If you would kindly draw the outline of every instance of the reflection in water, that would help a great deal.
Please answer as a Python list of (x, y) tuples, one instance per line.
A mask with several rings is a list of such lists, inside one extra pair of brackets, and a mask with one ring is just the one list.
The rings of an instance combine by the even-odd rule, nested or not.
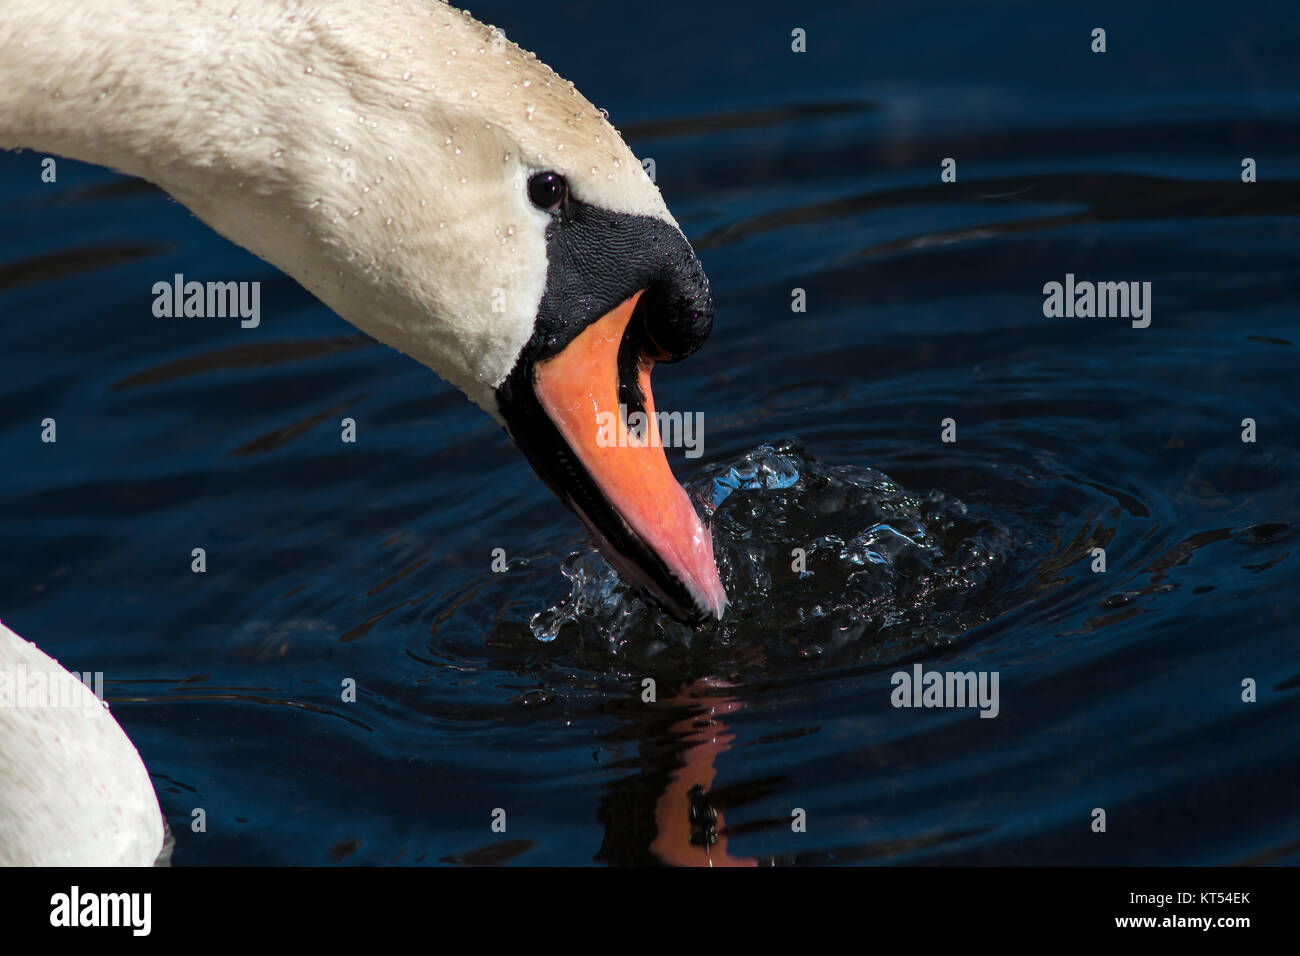
[(682, 734), (682, 740), (689, 745), (682, 755), (685, 765), (672, 772), (667, 786), (655, 805), (656, 833), (649, 850), (664, 863), (680, 866), (755, 866), (755, 859), (728, 854), (724, 815), (709, 800), (716, 772), (715, 759), (728, 750), (733, 739), (722, 718), (742, 707), (736, 699), (726, 696), (727, 683), (711, 678), (704, 678), (689, 685), (667, 703), (694, 712), (670, 727), (669, 734)]

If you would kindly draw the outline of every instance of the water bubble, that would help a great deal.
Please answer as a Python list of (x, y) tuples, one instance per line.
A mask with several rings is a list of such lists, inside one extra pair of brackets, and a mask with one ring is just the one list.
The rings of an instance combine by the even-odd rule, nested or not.
[(571, 585), (568, 597), (533, 617), (529, 625), (538, 640), (555, 640), (567, 624), (579, 640), (597, 642), (616, 655), (647, 655), (656, 646), (686, 650), (704, 643), (727, 655), (743, 644), (770, 663), (777, 659), (809, 664), (841, 655), (874, 655), (902, 641), (922, 645), (942, 643), (996, 613), (981, 595), (1014, 552), (1011, 532), (990, 518), (973, 515), (964, 504), (937, 491), (919, 494), (906, 490), (886, 474), (864, 466), (824, 466), (792, 439), (762, 446), (734, 460), (705, 468), (683, 486), (701, 514), (711, 521), (718, 570), (732, 603), (722, 621), (695, 627), (679, 624), (650, 607), (591, 549), (571, 554), (560, 569)]

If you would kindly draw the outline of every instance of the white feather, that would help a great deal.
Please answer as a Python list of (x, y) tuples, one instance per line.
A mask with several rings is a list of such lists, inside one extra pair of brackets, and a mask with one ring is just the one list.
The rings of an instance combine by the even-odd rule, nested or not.
[[(25, 865), (61, 866), (152, 865), (163, 847), (163, 818), (145, 767), (133, 744), (93, 692), (45, 654), (0, 623), (0, 866)], [(51, 692), (57, 686), (65, 689), (61, 697)]]

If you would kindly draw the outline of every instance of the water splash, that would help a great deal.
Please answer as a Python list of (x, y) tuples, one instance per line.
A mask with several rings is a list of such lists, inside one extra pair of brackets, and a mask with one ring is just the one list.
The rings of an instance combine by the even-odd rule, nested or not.
[(703, 638), (721, 644), (761, 645), (764, 656), (811, 660), (852, 648), (868, 654), (899, 643), (944, 642), (996, 613), (987, 592), (1015, 550), (1012, 532), (990, 517), (973, 514), (964, 503), (935, 489), (921, 494), (903, 488), (882, 472), (866, 467), (822, 464), (792, 438), (754, 449), (737, 460), (705, 468), (685, 485), (688, 493), (712, 523), (719, 572), (732, 602), (723, 621), (697, 629), (678, 624), (651, 610), (593, 550), (570, 554), (561, 568), (572, 589), (564, 601), (533, 616), (530, 627), (537, 640), (553, 642), (566, 625), (575, 625), (582, 639), (604, 641), (615, 654), (638, 642), (689, 646)]

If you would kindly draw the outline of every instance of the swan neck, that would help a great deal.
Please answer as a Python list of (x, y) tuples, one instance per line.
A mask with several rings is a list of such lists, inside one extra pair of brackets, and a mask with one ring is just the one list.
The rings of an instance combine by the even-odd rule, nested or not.
[(223, 16), (216, 4), (192, 1), (164, 5), (155, 0), (138, 0), (133, 3), (71, 0), (0, 0), (0, 147), (30, 149), (105, 166), (149, 180), (176, 194), (195, 188), (223, 166), (250, 175), (238, 146), (259, 122), (241, 103), (264, 113), (271, 102), (237, 95), (248, 73), (248, 56), (294, 62), (287, 22), (263, 20), (264, 31), (254, 49), (239, 21), (238, 4), (227, 4)]

